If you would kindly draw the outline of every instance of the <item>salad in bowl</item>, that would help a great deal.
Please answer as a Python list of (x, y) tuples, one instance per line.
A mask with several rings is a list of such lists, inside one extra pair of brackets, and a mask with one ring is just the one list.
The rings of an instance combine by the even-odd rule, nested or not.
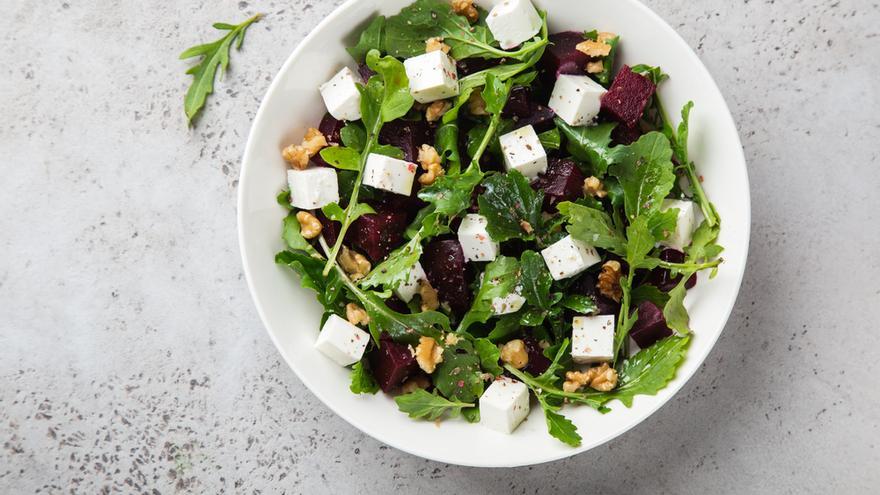
[(587, 407), (609, 414), (612, 400), (628, 408), (636, 395), (655, 395), (671, 381), (686, 358), (692, 330), (684, 302), (689, 289), (712, 278), (721, 265), (721, 220), (688, 153), (689, 115), (693, 102), (683, 106), (680, 124), (674, 125), (656, 90), (667, 77), (659, 66), (615, 64), (616, 54), (627, 41), (599, 26), (584, 26), (582, 31), (549, 32), (547, 15), (528, 0), (504, 0), (485, 7), (470, 0), (418, 0), (395, 15), (373, 17), (348, 51), (352, 60), (313, 92), (326, 106), (326, 116), (283, 150), (288, 186), (277, 199), (289, 211), (281, 230), (286, 246), (274, 259), (297, 272), (303, 286), (313, 290), (325, 311), (314, 349), (350, 371), (352, 394), (391, 393), (400, 411), (417, 420), (461, 419), (512, 435), (534, 405), (542, 409), (549, 434), (572, 447), (583, 439), (565, 415), (565, 407)]

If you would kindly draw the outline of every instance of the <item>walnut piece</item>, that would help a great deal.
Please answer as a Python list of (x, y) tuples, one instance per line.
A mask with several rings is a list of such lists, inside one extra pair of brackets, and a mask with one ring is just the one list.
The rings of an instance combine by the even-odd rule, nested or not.
[(320, 235), (322, 228), (322, 224), (315, 216), (308, 212), (305, 211), (301, 211), (296, 214), (296, 218), (300, 225), (300, 234), (306, 239), (313, 239)]
[(402, 384), (401, 389), (401, 393), (406, 394), (411, 393), (419, 389), (427, 389), (431, 384), (430, 380), (426, 377), (422, 375), (417, 375), (409, 378)]
[(609, 260), (603, 264), (600, 274), (598, 276), (596, 287), (603, 296), (613, 299), (616, 302), (620, 302), (623, 294), (620, 284), (620, 280), (622, 273), (622, 268), (620, 262), (613, 260)]
[(302, 145), (311, 157), (315, 155), (322, 149), (328, 146), (328, 143), (324, 135), (316, 128), (309, 128), (306, 133), (302, 143)]
[(419, 182), (423, 185), (429, 185), (434, 183), (438, 177), (446, 174), (441, 164), (441, 158), (435, 148), (427, 144), (425, 144), (420, 147), (418, 159), (424, 172), (419, 178)]
[(595, 61), (591, 61), (587, 63), (586, 68), (587, 73), (591, 74), (595, 74), (600, 73), (604, 71), (604, 64), (600, 59)]
[(472, 92), (467, 102), (468, 106), (468, 110), (471, 115), (476, 116), (483, 116), (490, 115), (486, 109), (486, 105), (485, 101), (482, 97), (482, 92), (478, 89)]
[(447, 346), (453, 346), (459, 343), (460, 339), (459, 338), (456, 334), (452, 333), (447, 333), (444, 338), (444, 341)]
[(348, 303), (346, 306), (346, 317), (349, 323), (356, 325), (368, 325), (370, 321), (369, 315), (367, 313), (362, 307), (354, 303)]
[(338, 257), (339, 264), (350, 277), (353, 282), (364, 278), (371, 271), (371, 264), (364, 256), (350, 249), (343, 245), (341, 252)]
[(575, 46), (577, 50), (591, 57), (605, 57), (609, 55), (612, 47), (604, 41), (600, 41), (586, 40)]
[(419, 343), (415, 350), (415, 358), (420, 368), (424, 371), (429, 374), (433, 373), (436, 368), (437, 364), (441, 363), (443, 359), (443, 348), (431, 337), (423, 336), (419, 338)]
[(527, 350), (523, 341), (519, 339), (515, 339), (508, 342), (502, 346), (500, 353), (501, 360), (517, 369), (521, 369), (527, 366), (529, 360)]
[(531, 234), (534, 230), (532, 226), (528, 221), (524, 220), (520, 220), (520, 226), (524, 233), (529, 234)]
[(429, 281), (421, 278), (418, 282), (418, 290), (421, 300), (421, 311), (433, 311), (439, 309), (439, 296), (437, 290), (432, 287)]
[(464, 16), (472, 23), (479, 20), (479, 12), (473, 4), (474, 0), (452, 0), (452, 8), (455, 13)]
[(575, 392), (584, 386), (588, 385), (593, 389), (605, 392), (612, 390), (616, 387), (618, 380), (618, 376), (616, 370), (608, 365), (608, 363), (603, 363), (602, 365), (591, 368), (583, 372), (579, 371), (570, 371), (566, 373), (562, 389), (566, 392)]
[(608, 32), (599, 32), (597, 36), (597, 41), (601, 43), (606, 43), (616, 37), (618, 36), (614, 33)]
[(586, 195), (596, 197), (601, 199), (607, 197), (607, 191), (605, 191), (603, 182), (594, 176), (590, 176), (584, 180), (583, 190)]
[(328, 146), (325, 136), (316, 128), (309, 128), (306, 133), (301, 145), (291, 145), (286, 147), (282, 152), (283, 158), (296, 169), (302, 170), (308, 167), (309, 159), (314, 156), (322, 149)]
[(436, 51), (441, 51), (444, 53), (448, 54), (450, 50), (450, 46), (444, 43), (444, 38), (440, 37), (433, 37), (426, 40), (426, 52), (428, 53)]
[(435, 122), (439, 120), (442, 116), (452, 108), (452, 103), (447, 100), (440, 100), (433, 102), (427, 107), (426, 112), (426, 120), (429, 122)]

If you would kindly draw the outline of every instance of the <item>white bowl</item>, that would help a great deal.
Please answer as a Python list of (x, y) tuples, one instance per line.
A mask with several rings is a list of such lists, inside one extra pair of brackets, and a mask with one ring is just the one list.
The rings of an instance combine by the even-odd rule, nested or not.
[(510, 436), (459, 420), (440, 423), (412, 420), (398, 411), (392, 399), (382, 394), (357, 396), (349, 391), (349, 372), (313, 349), (322, 309), (311, 292), (300, 288), (298, 279), (291, 271), (274, 263), (274, 254), (283, 248), (279, 235), (285, 212), (275, 201), (276, 194), (285, 186), (285, 166), (280, 151), (284, 145), (300, 139), (307, 127), (316, 126), (325, 110), (317, 88), (343, 65), (355, 65), (343, 48), (352, 44), (360, 28), (377, 12), (390, 15), (412, 2), (408, 0), (349, 0), (322, 21), (289, 57), (269, 89), (256, 116), (244, 157), (239, 187), (239, 234), (245, 273), (259, 313), (275, 345), (293, 371), (321, 401), (355, 427), (382, 442), (412, 454), (450, 464), (492, 467), (507, 467), (534, 464), (563, 458), (591, 449), (631, 429), (671, 398), (698, 369), (719, 337), (736, 299), (746, 262), (750, 224), (749, 189), (746, 166), (736, 127), (719, 89), (696, 55), (668, 24), (636, 0), (536, 0), (536, 5), (548, 11), (551, 31), (597, 29), (619, 33), (622, 37), (619, 63), (660, 65), (672, 78), (661, 86), (661, 94), (668, 113), (675, 114), (690, 99), (697, 104), (691, 115), (690, 152), (705, 180), (704, 187), (724, 220), (719, 242), (726, 247), (725, 261), (717, 277), (709, 282), (703, 273), (698, 286), (687, 296), (694, 337), (686, 360), (674, 381), (656, 396), (637, 396), (631, 409), (612, 402), (612, 412), (604, 415), (585, 407), (568, 407), (563, 411), (578, 427), (584, 441), (579, 448), (569, 447), (548, 435), (541, 411), (536, 405), (528, 419)]

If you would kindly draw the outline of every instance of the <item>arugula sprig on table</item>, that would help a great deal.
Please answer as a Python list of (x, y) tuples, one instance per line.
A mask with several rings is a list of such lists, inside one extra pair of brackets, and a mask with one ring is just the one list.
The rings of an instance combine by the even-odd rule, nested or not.
[(194, 119), (204, 106), (207, 98), (214, 90), (214, 83), (219, 67), (221, 75), (226, 72), (229, 62), (229, 57), (231, 49), (234, 43), (237, 50), (241, 50), (246, 31), (250, 25), (260, 20), (263, 14), (258, 14), (237, 25), (225, 23), (214, 23), (213, 28), (228, 32), (223, 37), (216, 41), (191, 47), (180, 54), (179, 59), (183, 60), (196, 57), (201, 57), (200, 62), (185, 73), (193, 76), (193, 81), (184, 98), (184, 108), (188, 123), (192, 125)]

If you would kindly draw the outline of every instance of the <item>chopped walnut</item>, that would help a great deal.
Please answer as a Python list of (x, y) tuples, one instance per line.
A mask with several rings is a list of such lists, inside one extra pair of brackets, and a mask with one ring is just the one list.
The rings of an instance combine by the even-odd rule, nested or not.
[(442, 116), (452, 108), (452, 103), (447, 100), (439, 100), (432, 103), (427, 107), (426, 112), (426, 120), (429, 122), (435, 122), (439, 120)]
[(479, 20), (479, 12), (473, 4), (475, 0), (452, 0), (452, 8), (455, 13), (464, 16), (472, 23)]
[(478, 89), (472, 92), (469, 98), (467, 103), (470, 114), (474, 116), (483, 116), (490, 115), (486, 109), (486, 105), (485, 101), (482, 97), (482, 92)]
[(423, 185), (429, 185), (434, 183), (438, 177), (446, 174), (441, 164), (441, 158), (435, 148), (427, 144), (425, 144), (420, 147), (418, 159), (424, 172), (419, 178), (419, 182)]
[(600, 41), (586, 40), (575, 46), (577, 50), (591, 57), (605, 57), (609, 55), (612, 47), (604, 41)]
[(430, 380), (426, 377), (422, 375), (417, 375), (409, 378), (402, 384), (401, 389), (401, 393), (406, 394), (411, 393), (419, 389), (427, 389), (431, 384)]
[(309, 154), (310, 157), (315, 155), (322, 149), (328, 146), (328, 143), (324, 135), (316, 128), (309, 128), (306, 133), (301, 146), (303, 146)]
[(597, 36), (597, 41), (601, 43), (606, 43), (611, 40), (617, 37), (618, 36), (614, 33), (608, 32), (599, 32)]
[(363, 278), (371, 271), (371, 264), (364, 256), (342, 245), (342, 250), (338, 257), (339, 264), (354, 282)]
[(616, 370), (608, 365), (608, 363), (603, 363), (602, 365), (588, 369), (584, 372), (576, 371), (570, 371), (566, 373), (563, 388), (564, 392), (575, 392), (584, 386), (588, 385), (593, 389), (605, 392), (612, 390), (617, 385), (618, 377)]
[(429, 374), (433, 373), (437, 365), (443, 361), (443, 348), (431, 337), (423, 336), (419, 338), (419, 343), (415, 350), (415, 358), (420, 368), (424, 371)]
[(603, 264), (602, 269), (598, 277), (597, 288), (602, 295), (612, 299), (616, 302), (620, 302), (622, 295), (622, 290), (620, 284), (620, 279), (622, 274), (621, 270), (622, 268), (620, 262), (613, 260), (609, 260)]
[(445, 336), (444, 340), (447, 346), (453, 346), (457, 344), (460, 340), (458, 336), (453, 333), (449, 333)]
[(591, 61), (587, 63), (586, 68), (587, 73), (591, 74), (595, 74), (600, 73), (604, 71), (604, 63), (600, 59), (595, 61)]
[(368, 325), (370, 321), (369, 315), (367, 313), (362, 307), (354, 303), (348, 303), (346, 306), (346, 317), (349, 322), (354, 325)]
[(607, 197), (607, 191), (605, 191), (603, 182), (596, 177), (592, 176), (584, 180), (583, 190), (586, 195), (596, 197), (601, 199)]
[(421, 301), (421, 311), (433, 311), (438, 309), (440, 305), (439, 302), (439, 296), (437, 290), (432, 287), (430, 283), (424, 279), (420, 279), (418, 282), (418, 291)]
[(320, 235), (322, 228), (322, 224), (315, 216), (308, 212), (305, 211), (301, 211), (296, 214), (296, 218), (300, 225), (300, 234), (306, 239), (313, 239)]
[(529, 234), (531, 234), (534, 230), (532, 226), (529, 222), (525, 220), (521, 220), (520, 222), (520, 226), (524, 233)]
[(527, 366), (529, 360), (527, 350), (523, 341), (519, 339), (515, 339), (508, 342), (502, 346), (500, 353), (501, 360), (517, 369), (521, 369)]
[(441, 51), (448, 54), (450, 50), (450, 46), (444, 43), (444, 38), (440, 37), (433, 37), (426, 40), (426, 52), (428, 53), (436, 51)]
[(302, 170), (308, 167), (309, 159), (314, 156), (322, 149), (328, 146), (326, 139), (318, 129), (313, 128), (309, 128), (306, 133), (301, 145), (291, 145), (286, 147), (282, 152), (283, 158), (295, 168)]

